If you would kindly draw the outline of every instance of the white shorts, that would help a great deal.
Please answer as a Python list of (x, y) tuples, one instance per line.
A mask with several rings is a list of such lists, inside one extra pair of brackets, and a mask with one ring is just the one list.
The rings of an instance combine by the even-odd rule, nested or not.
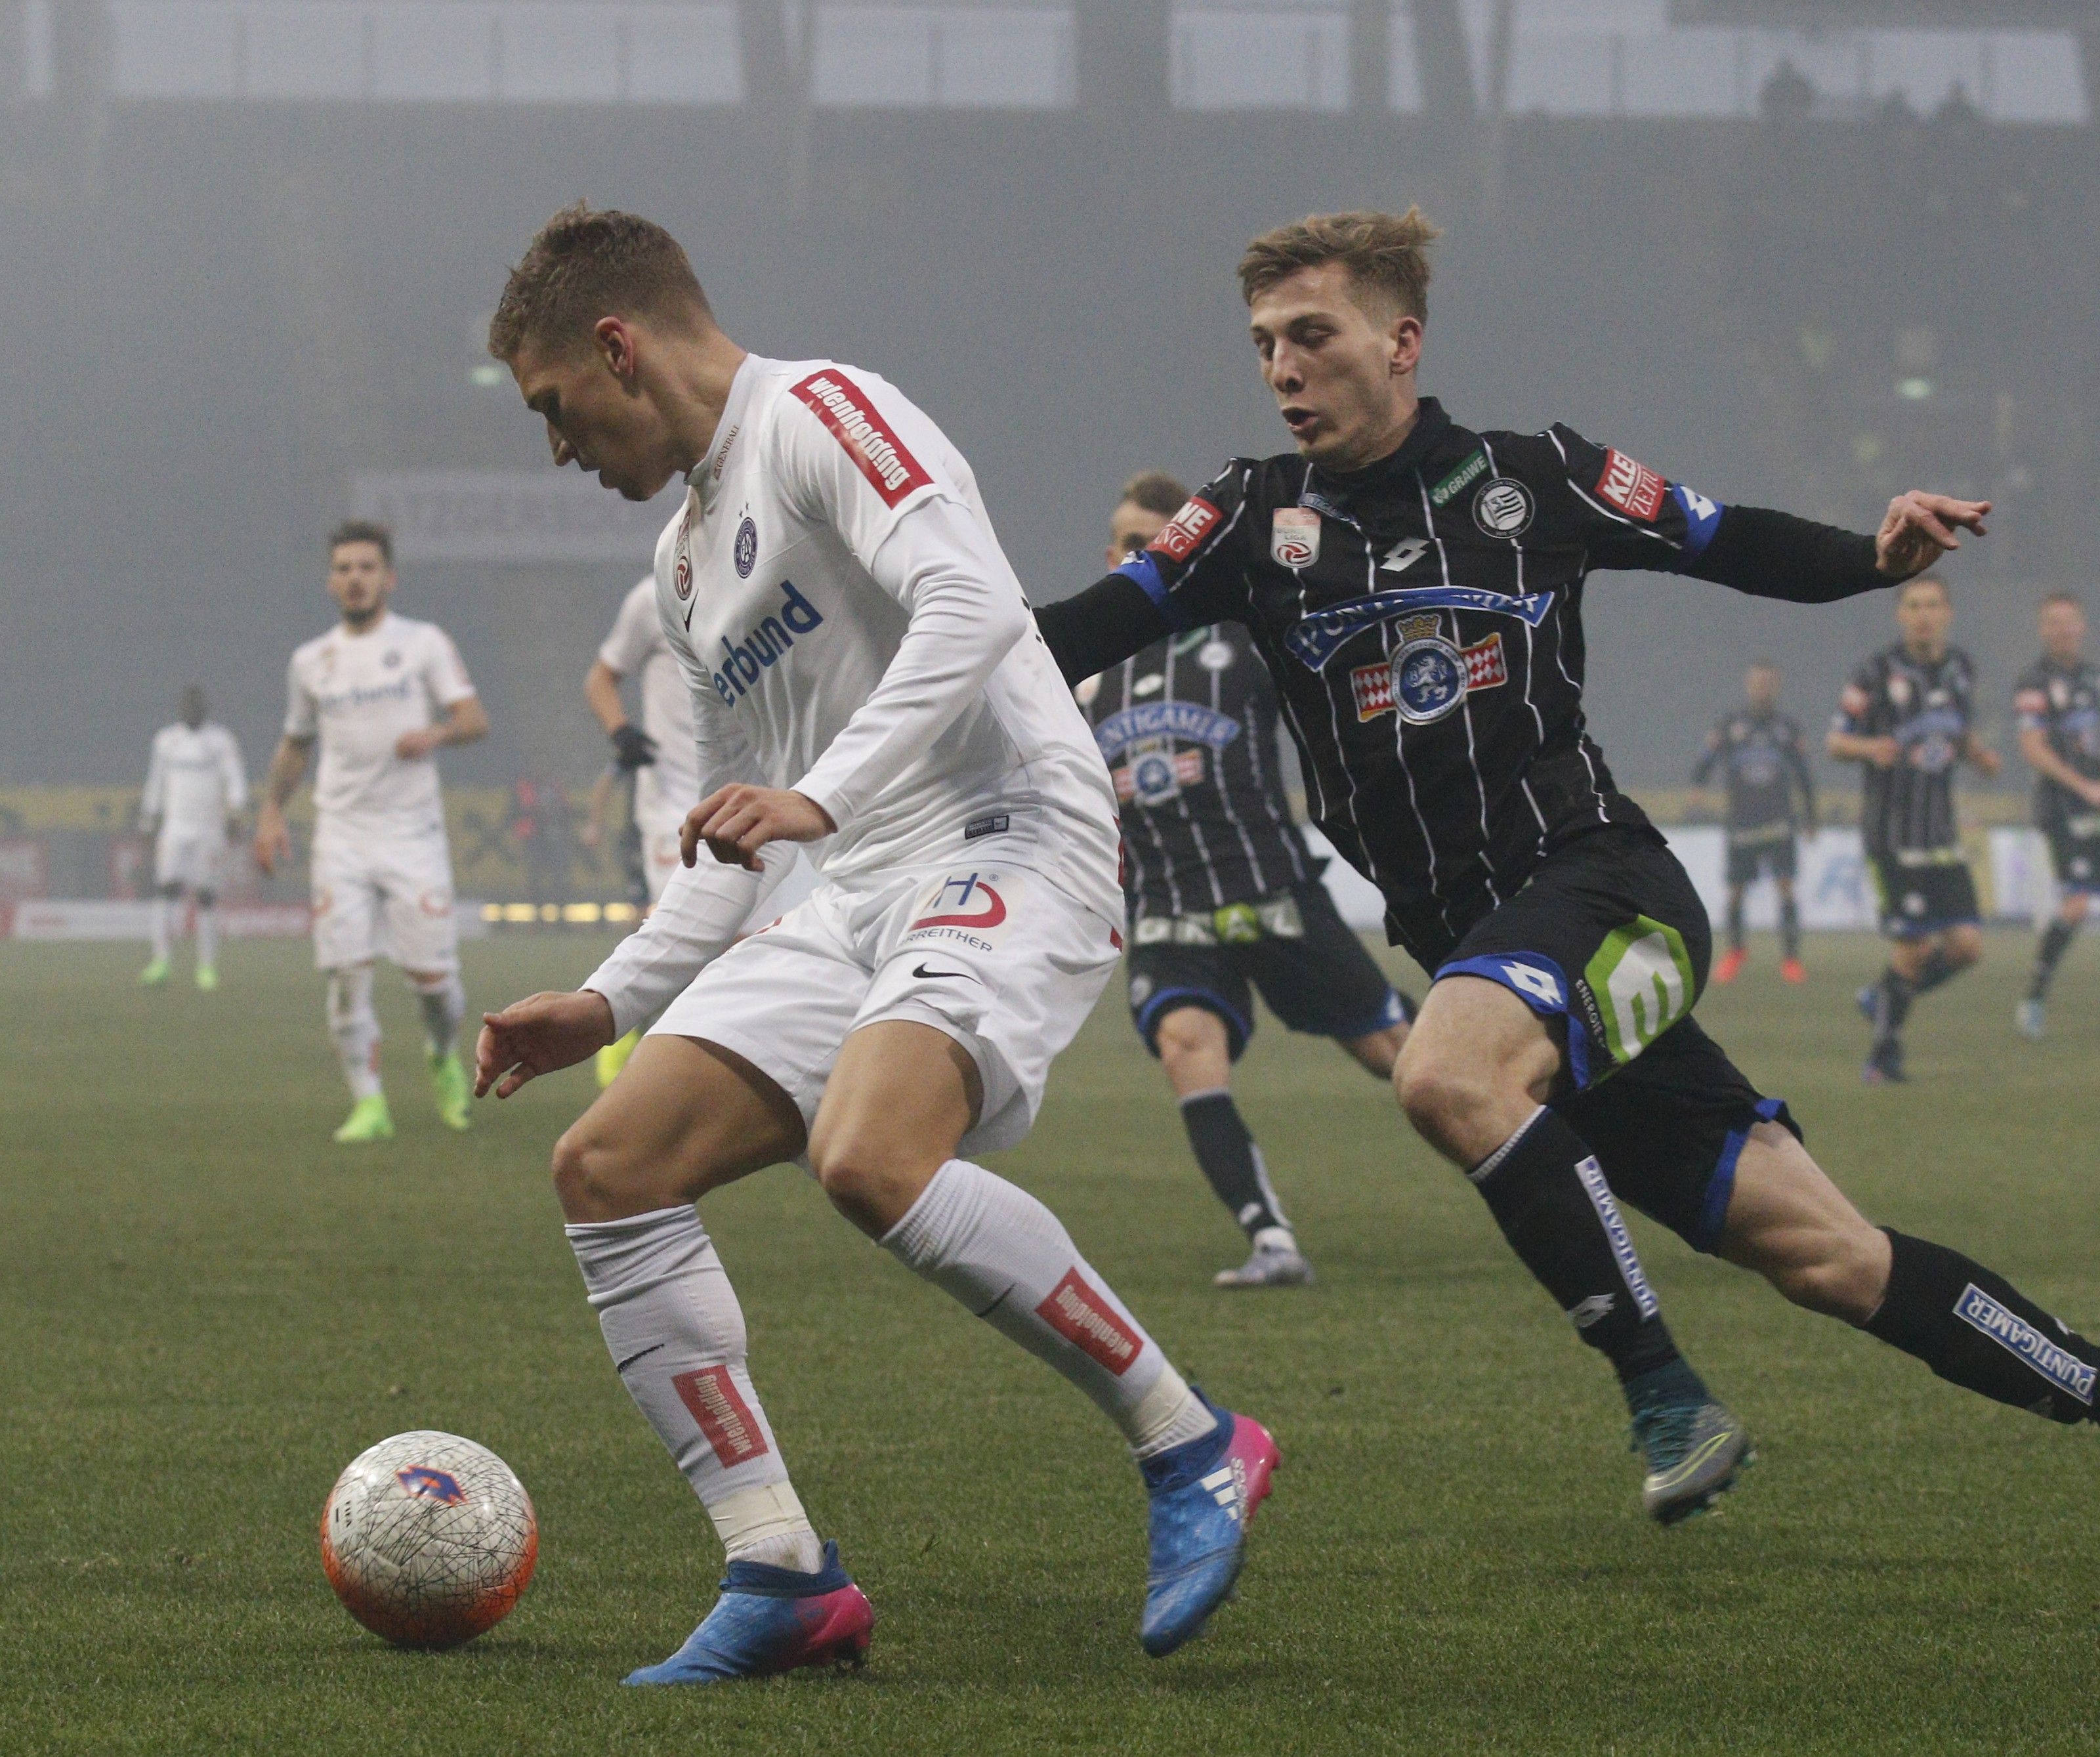
[(164, 824), (157, 837), (155, 850), (155, 885), (161, 889), (178, 885), (197, 892), (215, 892), (223, 880), (227, 842), (222, 827), (196, 828)]
[(650, 903), (660, 903), (668, 881), (682, 863), (681, 833), (686, 814), (686, 811), (637, 811), (635, 821), (640, 840), (642, 860)]
[(973, 1056), (985, 1088), (980, 1121), (960, 1144), (971, 1154), (1009, 1147), (1026, 1137), (1039, 1106), (1052, 1062), (1083, 1026), (1121, 956), (1118, 926), (1030, 867), (989, 863), (913, 870), (890, 879), (820, 885), (807, 899), (717, 959), (664, 1011), (651, 1031), (705, 1040), (740, 1055), (778, 1084), (812, 1124), (841, 1044), (853, 1031), (881, 1020), (916, 1021), (946, 1033)]
[(364, 963), (383, 955), (404, 970), (456, 971), (458, 961), (452, 879), (448, 841), (441, 831), (409, 837), (314, 843), (311, 867), (314, 949), (316, 966), (327, 970)]

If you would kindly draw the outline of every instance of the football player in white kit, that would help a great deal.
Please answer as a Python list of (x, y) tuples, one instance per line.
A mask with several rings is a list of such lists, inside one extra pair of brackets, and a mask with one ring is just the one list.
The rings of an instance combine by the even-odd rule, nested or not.
[[(638, 501), (682, 475), (689, 492), (657, 550), (657, 607), (692, 692), (704, 798), (686, 822), (682, 863), (656, 911), (575, 994), (540, 994), (484, 1018), (475, 1089), (506, 1097), (536, 1075), (580, 1061), (654, 1010), (665, 1009), (621, 1075), (556, 1146), (553, 1171), (571, 1242), (618, 1372), (711, 1515), (730, 1558), (720, 1600), (677, 1653), (629, 1682), (699, 1684), (859, 1656), (872, 1622), (867, 1603), (797, 1500), (746, 1365), (746, 1326), (695, 1199), (761, 1167), (800, 1159), (840, 1210), (900, 1260), (1072, 1381), (1116, 1424), (1136, 1457), (1150, 1497), (1150, 1561), (1140, 1639), (1158, 1656), (1198, 1634), (1239, 1572), (1244, 1527), (1277, 1460), (1268, 1433), (1193, 1393), (1042, 1203), (973, 1160), (1026, 1134), (1054, 1057), (1081, 1025), (1118, 961), (1121, 911), (1114, 799), (1100, 756), (1042, 645), (962, 456), (928, 417), (885, 381), (856, 368), (749, 356), (718, 329), (682, 249), (648, 221), (576, 207), (551, 220), (512, 274), (489, 338), (547, 427), (554, 453)], [(735, 937), (790, 867), (800, 841), (820, 876), (811, 897), (740, 943)]]
[(195, 903), (195, 982), (201, 991), (217, 988), (217, 902), (230, 836), (247, 802), (247, 779), (239, 746), (227, 728), (207, 720), (205, 691), (192, 683), (182, 692), (179, 721), (160, 730), (152, 739), (148, 774), (140, 805), (141, 826), (155, 841), (155, 894), (151, 907), (152, 959), (138, 979), (145, 987), (161, 986), (168, 981), (175, 913), (186, 891)]
[(289, 664), (285, 729), (262, 785), (254, 854), (267, 872), (291, 854), (283, 810), (320, 744), (311, 873), (315, 962), (328, 976), (327, 1018), (353, 1098), (353, 1109), (333, 1138), (346, 1146), (391, 1138), (395, 1130), (379, 1075), (380, 1027), (372, 1002), (374, 956), (384, 952), (404, 973), (421, 1004), (433, 1090), (441, 1121), (455, 1130), (469, 1127), (468, 1083), (456, 1045), (465, 1005), (457, 951), (452, 872), (435, 756), (440, 748), (475, 741), (488, 732), (488, 718), (452, 640), (435, 625), (395, 615), (387, 606), (396, 585), (390, 533), (385, 526), (352, 520), (330, 534), (329, 588), (342, 613), (338, 627), (297, 649)]
[[(682, 861), (680, 836), (685, 817), (700, 797), (695, 722), (685, 676), (669, 647), (657, 607), (654, 574), (636, 583), (627, 594), (611, 632), (593, 660), (585, 682), (586, 700), (614, 745), (615, 764), (634, 775), (633, 810), (649, 902), (653, 907)], [(610, 1085), (640, 1040), (638, 1026), (597, 1054), (597, 1074), (601, 1088)], [(629, 721), (620, 687), (630, 675), (638, 679), (642, 725)]]

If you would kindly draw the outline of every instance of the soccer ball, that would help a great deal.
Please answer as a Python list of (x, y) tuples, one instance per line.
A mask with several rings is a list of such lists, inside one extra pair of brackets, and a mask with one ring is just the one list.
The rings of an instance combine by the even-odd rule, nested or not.
[(330, 1583), (351, 1616), (397, 1646), (434, 1650), (458, 1646), (497, 1623), (511, 1610), (533, 1575), (538, 1544), (536, 1515), (530, 1498), (510, 1468), (491, 1450), (463, 1437), (435, 1431), (415, 1431), (385, 1439), (354, 1459), (338, 1479), (324, 1506), (320, 1526), (321, 1559)]

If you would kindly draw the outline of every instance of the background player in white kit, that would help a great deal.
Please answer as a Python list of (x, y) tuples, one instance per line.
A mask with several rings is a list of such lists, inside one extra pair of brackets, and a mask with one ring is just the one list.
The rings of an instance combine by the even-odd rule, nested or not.
[(201, 991), (218, 987), (216, 902), (231, 834), (247, 802), (247, 779), (238, 744), (227, 728), (207, 720), (205, 691), (194, 683), (183, 691), (179, 722), (159, 730), (152, 740), (148, 775), (140, 805), (141, 826), (155, 842), (155, 892), (151, 911), (152, 960), (139, 976), (141, 984), (153, 987), (168, 981), (175, 913), (186, 891), (195, 904), (195, 982)]
[(456, 1044), (465, 1002), (459, 973), (452, 871), (435, 753), (444, 745), (469, 743), (486, 735), (488, 720), (451, 639), (435, 625), (395, 616), (387, 607), (396, 583), (390, 531), (382, 526), (355, 520), (339, 526), (329, 537), (329, 589), (342, 612), (339, 627), (297, 649), (289, 664), (286, 726), (262, 785), (254, 853), (266, 872), (289, 855), (291, 845), (282, 810), (303, 777), (315, 742), (320, 747), (311, 871), (315, 965), (328, 974), (328, 1020), (355, 1102), (334, 1140), (347, 1145), (390, 1138), (395, 1131), (379, 1075), (380, 1027), (372, 1002), (373, 958), (383, 952), (404, 972), (422, 1006), (433, 1089), (441, 1120), (456, 1130), (469, 1127), (468, 1085)]
[[(649, 903), (653, 907), (682, 863), (680, 837), (685, 818), (701, 797), (692, 705), (685, 677), (666, 640), (653, 574), (638, 582), (625, 596), (614, 625), (586, 674), (585, 699), (614, 744), (615, 764), (634, 775), (633, 811)], [(600, 1087), (609, 1086), (641, 1038), (638, 1026), (598, 1053), (597, 1071)], [(638, 680), (642, 724), (637, 726), (629, 719), (620, 686), (630, 676)]]
[[(691, 682), (704, 787), (664, 901), (576, 994), (536, 995), (484, 1019), (476, 1089), (507, 1096), (533, 1075), (576, 1062), (668, 1002), (624, 1071), (557, 1146), (554, 1174), (572, 1244), (617, 1371), (712, 1516), (730, 1560), (721, 1600), (677, 1654), (629, 1681), (699, 1684), (858, 1655), (871, 1614), (796, 1497), (745, 1364), (745, 1324), (694, 1199), (761, 1167), (804, 1157), (836, 1206), (901, 1260), (1070, 1380), (1118, 1424), (1139, 1459), (1151, 1499), (1151, 1561), (1141, 1638), (1158, 1655), (1197, 1634), (1238, 1575), (1244, 1525), (1277, 1461), (1268, 1433), (1193, 1393), (1042, 1203), (964, 1155), (1017, 1142), (1032, 1123), (1052, 1061), (1089, 1013), (1121, 949), (1114, 802), (1104, 766), (1034, 627), (963, 458), (929, 419), (879, 377), (827, 363), (750, 357), (718, 329), (682, 249), (648, 221), (574, 208), (549, 223), (512, 275), (489, 338), (547, 426), (554, 453), (638, 501), (683, 475), (687, 501), (659, 545), (656, 585), (667, 637)], [(811, 898), (740, 944), (732, 939), (790, 866), (804, 842), (822, 879)]]

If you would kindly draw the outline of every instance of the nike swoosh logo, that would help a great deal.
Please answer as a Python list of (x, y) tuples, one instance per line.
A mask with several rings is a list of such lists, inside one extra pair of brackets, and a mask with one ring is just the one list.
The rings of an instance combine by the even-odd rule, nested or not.
[(664, 1342), (651, 1345), (615, 1363), (615, 1374), (624, 1373), (633, 1364), (666, 1346)]
[(914, 968), (912, 973), (915, 978), (921, 979), (975, 979), (970, 972), (946, 972), (932, 969), (922, 964)]

